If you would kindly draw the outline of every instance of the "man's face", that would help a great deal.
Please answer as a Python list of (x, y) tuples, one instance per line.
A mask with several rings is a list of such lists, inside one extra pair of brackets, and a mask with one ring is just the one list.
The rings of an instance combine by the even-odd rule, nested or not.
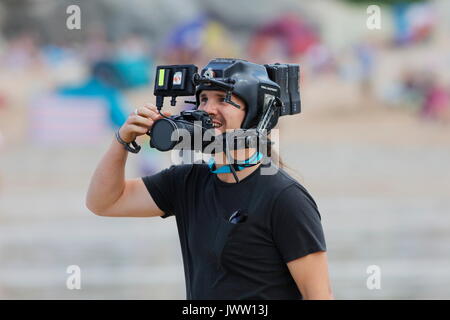
[(244, 101), (235, 95), (232, 95), (231, 100), (242, 108), (239, 109), (232, 105), (224, 101), (226, 94), (224, 91), (214, 90), (205, 90), (200, 93), (200, 104), (197, 109), (207, 112), (212, 119), (215, 126), (216, 133), (219, 134), (226, 132), (227, 129), (240, 129), (246, 113), (246, 107)]

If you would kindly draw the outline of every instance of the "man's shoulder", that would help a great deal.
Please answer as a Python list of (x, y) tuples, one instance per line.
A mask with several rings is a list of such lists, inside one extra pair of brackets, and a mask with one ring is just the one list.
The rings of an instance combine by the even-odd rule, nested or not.
[(284, 169), (274, 165), (272, 165), (275, 169), (275, 171), (267, 171), (266, 175), (262, 170), (261, 173), (262, 180), (260, 185), (264, 186), (268, 188), (270, 193), (276, 197), (289, 194), (289, 195), (296, 194), (302, 197), (308, 198), (314, 202), (313, 198), (308, 191), (304, 185), (298, 180), (292, 176)]
[(260, 177), (262, 185), (269, 186), (281, 190), (291, 185), (296, 184), (301, 184), (297, 180), (290, 175), (282, 168), (272, 163), (261, 167), (260, 173)]

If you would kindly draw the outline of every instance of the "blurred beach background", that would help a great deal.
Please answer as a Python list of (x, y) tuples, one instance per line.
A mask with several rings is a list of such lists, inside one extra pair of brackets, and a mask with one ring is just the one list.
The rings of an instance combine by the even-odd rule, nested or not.
[[(318, 1), (262, 0), (127, 0), (58, 1), (48, 0), (0, 0), (0, 299), (185, 299), (184, 275), (175, 219), (103, 218), (90, 213), (85, 206), (85, 196), (91, 175), (114, 137), (114, 131), (136, 107), (153, 101), (154, 68), (160, 64), (195, 64), (200, 67), (214, 57), (236, 57), (259, 63), (299, 63), (301, 70), (300, 89), (303, 112), (279, 119), (281, 158), (300, 175), (300, 181), (314, 197), (320, 210), (327, 243), (332, 288), (336, 299), (450, 299), (450, 1), (393, 1), (322, 0)], [(148, 139), (141, 137), (142, 152), (129, 156), (126, 168), (127, 179), (155, 173), (171, 165), (170, 153), (160, 153), (148, 147)], [(81, 271), (81, 290), (70, 290), (66, 287), (67, 267), (78, 265)], [(381, 272), (381, 288), (372, 290), (367, 287), (368, 266), (377, 265)], [(71, 5), (77, 5), (81, 12), (80, 29), (69, 29), (75, 12)], [(167, 100), (164, 109), (175, 114), (187, 107), (181, 98), (174, 109)], [(374, 9), (368, 7), (376, 3), (380, 9), (380, 28), (373, 28)]]

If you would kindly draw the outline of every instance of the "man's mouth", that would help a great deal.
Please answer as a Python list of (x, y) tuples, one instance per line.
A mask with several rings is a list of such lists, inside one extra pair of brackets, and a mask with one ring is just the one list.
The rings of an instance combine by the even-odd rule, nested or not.
[(214, 128), (218, 128), (222, 127), (223, 124), (222, 123), (217, 121), (213, 121), (213, 126)]

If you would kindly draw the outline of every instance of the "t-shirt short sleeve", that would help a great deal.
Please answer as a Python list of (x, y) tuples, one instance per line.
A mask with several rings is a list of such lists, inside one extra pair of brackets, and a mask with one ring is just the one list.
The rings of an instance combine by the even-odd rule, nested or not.
[[(177, 165), (172, 165), (172, 166), (153, 175), (143, 177), (142, 179), (149, 193), (157, 205), (164, 213), (162, 217), (163, 219), (176, 214), (176, 202), (178, 201), (177, 197), (181, 193), (177, 190), (182, 180), (183, 166)], [(176, 180), (179, 183), (175, 183)]]
[(293, 184), (282, 191), (279, 195), (274, 204), (274, 209), (272, 219), (272, 232), (275, 243), (285, 263), (318, 251), (326, 251), (326, 245), (322, 227), (320, 214), (312, 197), (297, 184)]

